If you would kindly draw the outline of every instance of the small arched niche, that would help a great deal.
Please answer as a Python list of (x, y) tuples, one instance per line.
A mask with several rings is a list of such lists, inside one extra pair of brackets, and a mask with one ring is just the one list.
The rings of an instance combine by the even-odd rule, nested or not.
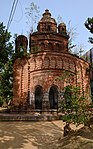
[(52, 43), (49, 42), (48, 45), (48, 50), (51, 51), (53, 50), (53, 46)]
[(60, 47), (59, 43), (56, 43), (56, 48), (55, 49), (56, 51), (60, 51)]
[(42, 42), (40, 45), (41, 50), (43, 51), (45, 48), (45, 44)]
[(48, 25), (47, 27), (47, 31), (51, 31), (51, 25)]

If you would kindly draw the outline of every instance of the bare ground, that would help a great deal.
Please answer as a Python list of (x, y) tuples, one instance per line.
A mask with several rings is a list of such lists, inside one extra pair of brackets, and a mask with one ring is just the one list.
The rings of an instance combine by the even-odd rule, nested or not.
[(78, 128), (77, 128), (73, 125), (71, 126), (73, 130), (79, 129), (78, 131), (74, 132), (70, 135), (66, 137), (63, 137), (63, 130), (64, 124), (61, 120), (59, 121), (54, 121), (48, 122), (50, 121), (31, 122), (0, 122), (0, 149), (93, 149), (93, 130), (91, 129), (86, 128), (86, 129), (81, 126)]

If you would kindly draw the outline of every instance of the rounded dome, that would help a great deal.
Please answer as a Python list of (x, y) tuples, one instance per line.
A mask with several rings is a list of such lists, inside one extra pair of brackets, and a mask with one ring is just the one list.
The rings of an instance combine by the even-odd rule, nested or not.
[(15, 41), (23, 41), (27, 42), (28, 41), (26, 36), (22, 35), (21, 35), (17, 36), (17, 37)]
[(43, 14), (43, 16), (40, 21), (41, 22), (47, 22), (56, 23), (56, 20), (53, 18), (51, 18), (51, 14), (47, 8)]
[(66, 32), (66, 24), (63, 22), (58, 25), (58, 29), (59, 33)]
[(38, 30), (39, 32), (43, 32), (50, 31), (57, 32), (57, 24), (55, 19), (51, 17), (51, 14), (47, 8), (43, 14), (43, 17), (41, 19), (38, 24)]
[(20, 35), (16, 38), (15, 43), (15, 51), (18, 52), (19, 50), (19, 53), (21, 49), (24, 49), (25, 53), (27, 50), (28, 40), (26, 36), (22, 35)]
[(59, 26), (65, 26), (67, 25), (63, 22), (58, 25)]

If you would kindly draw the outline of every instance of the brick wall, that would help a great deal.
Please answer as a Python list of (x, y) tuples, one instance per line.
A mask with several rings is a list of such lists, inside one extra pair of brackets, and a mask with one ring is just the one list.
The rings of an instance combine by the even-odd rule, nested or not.
[[(16, 104), (24, 103), (27, 101), (28, 101), (30, 105), (34, 110), (35, 106), (35, 89), (38, 85), (42, 87), (43, 89), (43, 94), (42, 109), (45, 110), (50, 108), (49, 101), (49, 91), (52, 86), (53, 85), (57, 86), (58, 90), (58, 104), (62, 99), (62, 95), (64, 91), (64, 87), (67, 85), (71, 84), (72, 85), (76, 85), (80, 86), (81, 91), (84, 95), (85, 94), (90, 92), (89, 81), (89, 74), (87, 73), (87, 69), (89, 69), (89, 67), (88, 63), (68, 53), (61, 53), (52, 52), (54, 53), (48, 52), (41, 52), (43, 53), (33, 54), (31, 56), (28, 60), (24, 59), (17, 59), (14, 64), (14, 97), (13, 101), (15, 105)], [(30, 95), (28, 100), (28, 98), (28, 91), (30, 91)], [(62, 80), (58, 79), (58, 77), (62, 77)], [(29, 65), (29, 70), (28, 68)], [(67, 71), (67, 75), (66, 73)]]

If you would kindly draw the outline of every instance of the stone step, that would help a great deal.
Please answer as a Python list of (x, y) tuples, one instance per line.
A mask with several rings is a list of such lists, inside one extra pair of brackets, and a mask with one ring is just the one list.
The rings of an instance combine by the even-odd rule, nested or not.
[(57, 115), (42, 115), (36, 114), (32, 115), (28, 114), (6, 114), (0, 113), (0, 121), (47, 121), (58, 120), (59, 118), (59, 116)]

